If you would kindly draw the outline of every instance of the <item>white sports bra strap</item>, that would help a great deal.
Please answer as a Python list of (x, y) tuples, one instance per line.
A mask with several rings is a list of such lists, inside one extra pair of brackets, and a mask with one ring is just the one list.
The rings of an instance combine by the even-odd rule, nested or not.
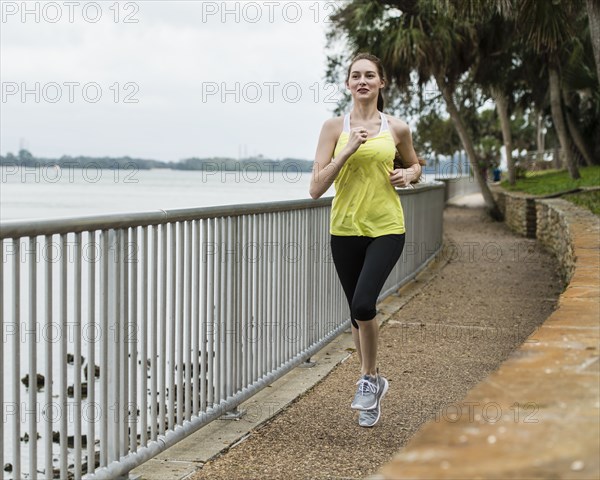
[(381, 112), (380, 111), (381, 120), (381, 124), (380, 133), (389, 129), (388, 122), (386, 116)]
[[(381, 121), (381, 125), (379, 133), (380, 134), (385, 131), (389, 129), (388, 122), (386, 117), (382, 112), (378, 112), (380, 113)], [(343, 131), (349, 133), (350, 131), (350, 115), (348, 112), (344, 117), (343, 127)]]
[(343, 131), (349, 133), (350, 131), (350, 118), (349, 113), (347, 113), (344, 118), (343, 129)]

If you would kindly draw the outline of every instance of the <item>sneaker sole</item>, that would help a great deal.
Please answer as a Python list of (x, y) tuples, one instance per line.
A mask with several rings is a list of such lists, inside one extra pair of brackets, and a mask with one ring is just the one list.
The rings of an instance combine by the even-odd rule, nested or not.
[(365, 406), (351, 404), (351, 409), (357, 410), (360, 411), (366, 411), (374, 409), (377, 405), (377, 400), (373, 405), (365, 407)]
[(389, 382), (384, 377), (384, 386), (383, 391), (381, 395), (378, 400), (378, 404), (379, 404), (387, 392), (389, 388)]
[(379, 412), (377, 417), (373, 423), (371, 424), (361, 424), (359, 419), (359, 426), (365, 428), (371, 428), (375, 426), (379, 421), (381, 415), (381, 411), (379, 408)]
[(385, 381), (382, 394), (381, 395), (375, 402), (373, 405), (366, 407), (352, 404), (350, 408), (356, 410), (360, 411), (364, 411), (371, 410), (377, 407), (387, 392), (389, 387), (389, 383), (386, 378)]

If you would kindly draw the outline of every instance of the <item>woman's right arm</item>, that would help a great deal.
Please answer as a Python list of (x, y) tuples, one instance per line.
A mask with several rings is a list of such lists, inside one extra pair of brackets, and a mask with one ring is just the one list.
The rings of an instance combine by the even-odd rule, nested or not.
[(315, 156), (309, 192), (312, 199), (318, 199), (327, 191), (337, 176), (341, 168), (347, 160), (358, 148), (366, 139), (366, 133), (362, 139), (356, 132), (351, 132), (348, 143), (339, 153), (335, 158), (332, 158), (338, 138), (341, 132), (341, 128), (340, 117), (326, 120), (322, 127)]

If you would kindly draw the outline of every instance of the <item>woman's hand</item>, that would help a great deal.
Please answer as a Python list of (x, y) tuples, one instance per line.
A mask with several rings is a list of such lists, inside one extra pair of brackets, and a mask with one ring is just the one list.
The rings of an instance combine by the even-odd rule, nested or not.
[(346, 147), (351, 155), (362, 145), (362, 144), (366, 142), (368, 134), (367, 129), (363, 127), (353, 127), (350, 132), (348, 142)]
[(418, 158), (414, 150), (409, 126), (404, 122), (393, 117), (389, 117), (388, 121), (392, 132), (396, 142), (397, 152), (402, 161), (402, 166), (407, 168), (398, 168), (390, 172), (390, 182), (394, 187), (405, 188), (411, 185), (412, 182), (416, 182), (420, 177), (422, 169)]
[(413, 176), (413, 172), (408, 169), (404, 169), (395, 169), (390, 172), (389, 176), (391, 184), (395, 187), (401, 188), (405, 188), (409, 186), (411, 182)]

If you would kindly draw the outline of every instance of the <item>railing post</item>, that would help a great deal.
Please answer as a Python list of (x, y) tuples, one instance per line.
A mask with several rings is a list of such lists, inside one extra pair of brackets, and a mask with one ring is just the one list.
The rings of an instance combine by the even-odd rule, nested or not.
[(108, 328), (106, 341), (108, 342), (108, 406), (109, 412), (105, 412), (108, 416), (108, 463), (118, 460), (120, 455), (120, 424), (121, 420), (120, 389), (121, 352), (122, 333), (121, 302), (121, 267), (122, 259), (120, 231), (110, 229), (108, 233), (108, 289), (107, 293), (108, 311)]
[(313, 368), (315, 365), (316, 367), (316, 362), (311, 360), (309, 356), (304, 362), (299, 365), (299, 368)]
[(247, 410), (241, 409), (238, 408), (240, 407), (236, 407), (224, 413), (220, 418), (222, 420), (238, 420), (245, 416), (247, 412)]

